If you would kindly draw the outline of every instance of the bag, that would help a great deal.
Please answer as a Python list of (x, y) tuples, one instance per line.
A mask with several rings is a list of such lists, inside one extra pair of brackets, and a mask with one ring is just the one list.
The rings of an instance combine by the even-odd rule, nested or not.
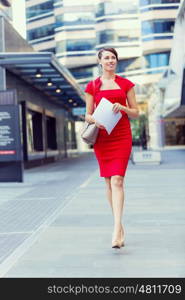
[(93, 123), (91, 124), (85, 121), (83, 129), (81, 133), (81, 136), (84, 142), (88, 144), (92, 144), (93, 145), (96, 141), (99, 130), (99, 128)]
[[(91, 124), (86, 121), (85, 120), (84, 124), (81, 134), (81, 136), (84, 142), (88, 144), (92, 144), (93, 145), (96, 141), (99, 130), (99, 128), (93, 123)], [(95, 90), (95, 83), (93, 80), (93, 87)]]

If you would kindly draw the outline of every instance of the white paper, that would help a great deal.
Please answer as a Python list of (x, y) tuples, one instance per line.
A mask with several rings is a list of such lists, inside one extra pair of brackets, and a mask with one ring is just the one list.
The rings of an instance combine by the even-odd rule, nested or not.
[(113, 104), (107, 99), (103, 97), (92, 115), (96, 121), (105, 127), (109, 135), (113, 129), (116, 125), (122, 116), (121, 112), (116, 113), (112, 110), (113, 106)]

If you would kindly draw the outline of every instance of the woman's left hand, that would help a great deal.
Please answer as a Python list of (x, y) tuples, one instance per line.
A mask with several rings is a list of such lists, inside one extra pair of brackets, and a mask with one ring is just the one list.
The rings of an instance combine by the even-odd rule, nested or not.
[(122, 105), (119, 103), (114, 103), (113, 106), (113, 108), (112, 108), (115, 113), (118, 113), (121, 109), (122, 111)]

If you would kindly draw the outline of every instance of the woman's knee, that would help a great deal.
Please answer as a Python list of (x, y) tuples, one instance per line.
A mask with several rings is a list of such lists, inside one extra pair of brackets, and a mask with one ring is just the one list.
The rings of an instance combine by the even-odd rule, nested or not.
[(116, 187), (119, 188), (123, 188), (123, 183), (124, 177), (119, 175), (114, 175), (116, 176), (112, 176), (111, 179), (111, 186), (112, 188)]
[(108, 190), (111, 190), (111, 177), (105, 177), (105, 179), (106, 185)]

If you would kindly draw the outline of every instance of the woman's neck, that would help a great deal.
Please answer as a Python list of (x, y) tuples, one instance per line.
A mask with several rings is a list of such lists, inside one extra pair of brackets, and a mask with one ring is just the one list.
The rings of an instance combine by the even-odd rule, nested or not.
[(101, 77), (101, 78), (106, 80), (110, 80), (115, 78), (115, 73), (113, 72), (103, 72), (102, 76)]

